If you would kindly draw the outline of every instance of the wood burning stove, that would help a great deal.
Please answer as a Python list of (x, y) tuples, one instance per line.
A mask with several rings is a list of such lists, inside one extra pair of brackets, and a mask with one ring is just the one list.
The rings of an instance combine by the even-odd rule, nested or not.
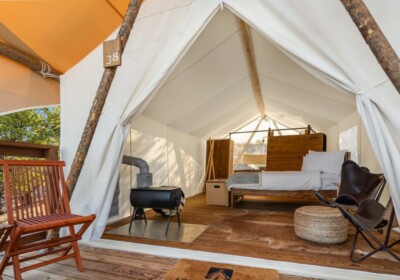
[(129, 231), (130, 233), (133, 220), (144, 218), (146, 225), (147, 221), (143, 209), (145, 208), (166, 209), (170, 209), (169, 213), (167, 225), (165, 235), (169, 234), (168, 233), (171, 217), (171, 213), (176, 209), (178, 224), (180, 228), (180, 220), (178, 208), (180, 204), (181, 200), (182, 192), (180, 188), (171, 186), (161, 186), (159, 187), (133, 188), (131, 189), (130, 198), (131, 204), (134, 208), (131, 218), (130, 222)]

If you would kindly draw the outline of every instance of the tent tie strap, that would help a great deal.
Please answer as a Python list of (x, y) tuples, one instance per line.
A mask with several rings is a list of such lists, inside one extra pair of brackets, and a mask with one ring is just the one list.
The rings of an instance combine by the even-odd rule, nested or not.
[(358, 95), (362, 95), (367, 91), (373, 88), (377, 87), (382, 84), (390, 80), (387, 78), (386, 78), (382, 80), (369, 86), (364, 88), (360, 90), (355, 91), (355, 94)]
[(50, 65), (46, 63), (41, 60), (39, 60), (41, 64), (41, 71), (39, 72), (42, 76), (44, 78), (59, 78), (59, 76), (51, 73), (52, 69)]

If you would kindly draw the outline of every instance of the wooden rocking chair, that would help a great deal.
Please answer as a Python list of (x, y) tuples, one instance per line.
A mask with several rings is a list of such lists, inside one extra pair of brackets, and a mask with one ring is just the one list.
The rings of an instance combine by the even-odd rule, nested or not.
[[(0, 160), (4, 177), (5, 199), (9, 226), (12, 226), (9, 243), (2, 260), (0, 268), (0, 276), (7, 265), (13, 265), (15, 279), (21, 279), (21, 273), (49, 264), (70, 258), (75, 258), (77, 269), (82, 272), (83, 267), (77, 242), (95, 218), (95, 215), (83, 216), (71, 214), (63, 170), (64, 162), (57, 161)], [(56, 237), (26, 244), (19, 242), (24, 235), (51, 230), (55, 230), (68, 226), (69, 235), (62, 237)], [(20, 268), (20, 263), (44, 257), (52, 254), (58, 254), (50, 259), (41, 259), (36, 263)], [(74, 226), (83, 225), (76, 233)]]

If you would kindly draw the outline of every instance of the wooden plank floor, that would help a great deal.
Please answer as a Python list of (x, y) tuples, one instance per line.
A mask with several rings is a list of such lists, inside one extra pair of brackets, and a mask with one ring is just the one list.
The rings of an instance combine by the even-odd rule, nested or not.
[[(24, 280), (39, 280), (43, 279), (50, 280), (64, 280), (68, 279), (87, 280), (122, 280), (126, 279), (133, 280), (155, 280), (162, 279), (177, 261), (177, 259), (169, 258), (112, 250), (90, 247), (81, 245), (80, 248), (84, 266), (84, 272), (78, 272), (72, 259), (53, 264), (31, 271), (26, 272), (22, 274)], [(312, 280), (314, 279), (280, 274), (280, 280)], [(13, 275), (13, 271), (11, 267), (7, 267), (1, 279), (8, 280), (14, 279)]]
[[(52, 280), (77, 279), (87, 280), (110, 279), (135, 279), (139, 280), (162, 279), (163, 277), (177, 261), (176, 259), (126, 252), (90, 247), (81, 245), (80, 247), (84, 268), (84, 272), (79, 272), (75, 266), (75, 261), (71, 259), (23, 273), (23, 279), (35, 280), (44, 279)], [(3, 279), (14, 279), (12, 267), (8, 266), (3, 275)]]
[[(353, 264), (349, 261), (347, 248), (340, 250), (345, 245), (335, 245), (327, 246), (336, 252), (323, 251), (328, 247), (321, 246), (321, 250), (308, 251), (300, 250), (300, 251), (269, 247), (272, 240), (252, 239), (250, 233), (248, 238), (227, 240), (233, 235), (221, 223), (221, 218), (231, 217), (235, 218), (229, 225), (233, 227), (244, 227), (243, 219), (248, 220), (249, 218), (255, 220), (261, 216), (268, 216), (272, 223), (279, 224), (291, 224), (294, 209), (305, 204), (295, 202), (287, 203), (277, 200), (266, 203), (264, 200), (245, 201), (239, 209), (232, 210), (226, 207), (218, 206), (206, 206), (204, 194), (188, 200), (182, 214), (182, 222), (186, 223), (209, 224), (209, 229), (193, 242), (188, 244), (184, 243), (165, 241), (160, 241), (138, 238), (115, 236), (104, 234), (105, 238), (180, 248), (232, 254), (275, 260), (280, 260), (342, 268), (357, 269), (379, 273), (400, 274), (400, 264), (389, 260), (372, 258), (360, 264)], [(85, 270), (81, 273), (77, 271), (73, 260), (69, 260), (37, 269), (23, 274), (23, 279), (37, 280), (42, 279), (141, 279), (161, 279), (171, 268), (176, 263), (176, 259), (96, 248), (85, 246), (80, 246)], [(311, 280), (313, 279), (287, 275), (280, 275), (280, 280)], [(12, 267), (8, 267), (3, 275), (3, 279), (13, 279)], [(127, 223), (129, 218), (107, 227), (106, 231)], [(147, 214), (150, 219), (161, 220), (165, 218), (152, 214)], [(245, 229), (251, 233), (253, 229)], [(262, 236), (262, 232), (257, 233)], [(268, 232), (268, 226), (265, 227)]]
[[(239, 204), (239, 208), (233, 210), (223, 206), (207, 206), (204, 193), (187, 200), (181, 216), (182, 223), (203, 224), (211, 225), (206, 231), (192, 243), (186, 243), (155, 240), (108, 234), (107, 231), (129, 223), (129, 218), (120, 221), (108, 226), (103, 237), (108, 239), (179, 248), (237, 255), (267, 259), (339, 268), (360, 270), (370, 272), (400, 275), (400, 262), (384, 259), (385, 253), (380, 258), (370, 258), (359, 264), (353, 264), (349, 259), (348, 255), (355, 230), (350, 231), (349, 239), (344, 243), (337, 245), (324, 245), (302, 240), (296, 237), (293, 232), (293, 212), (305, 203), (283, 201), (275, 198), (267, 201), (260, 198), (254, 198), (250, 201), (246, 200)], [(147, 215), (149, 219), (161, 220), (165, 218), (149, 210)], [(270, 237), (269, 232), (278, 231), (274, 235), (280, 234), (285, 236), (280, 241)], [(251, 224), (248, 220), (254, 220)]]

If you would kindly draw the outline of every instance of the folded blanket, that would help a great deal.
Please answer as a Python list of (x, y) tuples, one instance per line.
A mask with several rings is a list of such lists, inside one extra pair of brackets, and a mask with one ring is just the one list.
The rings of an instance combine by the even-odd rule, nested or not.
[(235, 186), (239, 186), (241, 187), (246, 186), (250, 186), (259, 185), (260, 181), (259, 176), (260, 172), (238, 172), (229, 176), (229, 177), (226, 183), (228, 190), (233, 187)]

